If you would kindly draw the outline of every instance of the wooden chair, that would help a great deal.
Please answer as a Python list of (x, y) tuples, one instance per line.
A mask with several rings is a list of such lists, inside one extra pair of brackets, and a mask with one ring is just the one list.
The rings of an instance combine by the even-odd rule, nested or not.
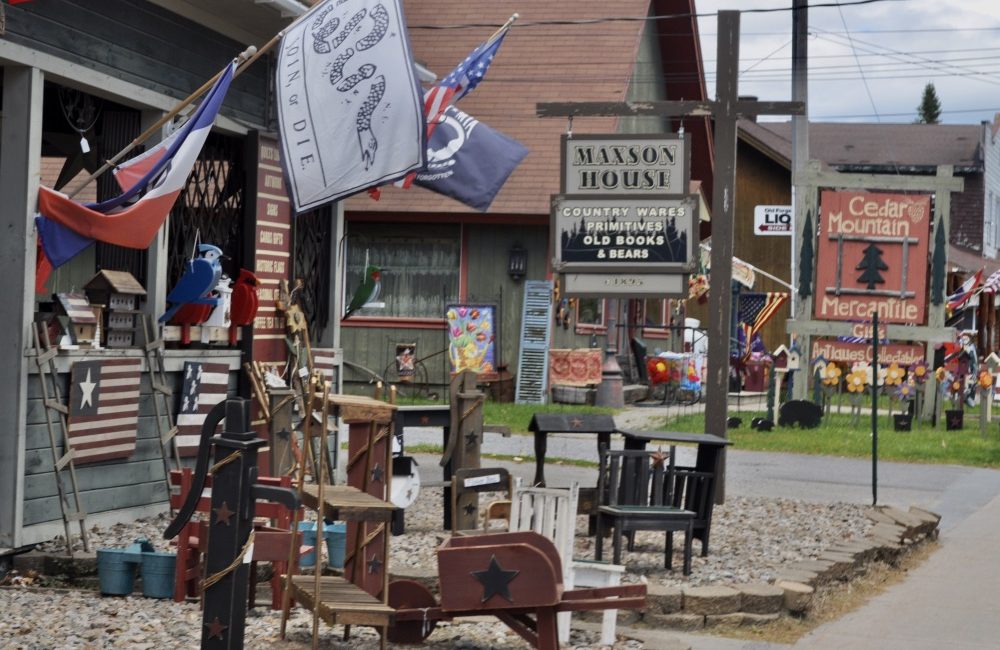
[[(580, 488), (578, 482), (572, 482), (569, 488), (524, 487), (519, 477), (515, 482), (511, 503), (510, 532), (533, 531), (553, 541), (562, 562), (564, 588), (570, 590), (579, 587), (610, 587), (619, 585), (625, 566), (599, 562), (573, 559), (577, 511)], [(601, 643), (608, 646), (614, 644), (617, 613), (617, 609), (607, 609), (603, 612)], [(557, 615), (558, 638), (560, 643), (568, 643), (570, 628), (570, 612), (562, 612)]]
[[(274, 570), (271, 580), (272, 596), (271, 607), (280, 610), (283, 585), (281, 577), (286, 571), (290, 544), (296, 544), (300, 551), (296, 556), (310, 552), (313, 548), (302, 546), (302, 533), (291, 531), (292, 512), (284, 506), (275, 502), (257, 501), (254, 512), (258, 518), (270, 520), (275, 526), (256, 525), (250, 575), (249, 606), (255, 606), (256, 566), (257, 561), (273, 562)], [(177, 554), (175, 574), (174, 601), (183, 602), (186, 597), (200, 597), (200, 582), (203, 577), (203, 563), (208, 541), (208, 523), (205, 519), (188, 521), (177, 538)], [(170, 482), (178, 490), (171, 492), (170, 501), (172, 508), (180, 508), (192, 486), (193, 474), (189, 468), (171, 471)], [(210, 493), (211, 477), (207, 477), (204, 493), (197, 506), (197, 512), (209, 513), (211, 506)], [(259, 483), (285, 487), (290, 487), (290, 478), (258, 477)], [(293, 574), (298, 572), (297, 560), (291, 570)]]
[[(452, 477), (451, 492), (452, 532), (460, 534), (474, 530), (482, 533), (485, 529), (477, 528), (478, 518), (469, 516), (478, 510), (478, 506), (467, 498), (471, 493), (494, 492), (503, 492), (509, 501), (512, 490), (512, 477), (506, 468), (492, 467), (494, 468), (459, 468)], [(484, 526), (488, 526), (490, 518), (503, 518), (504, 501), (494, 501), (487, 507)], [(473, 528), (459, 528), (462, 522), (471, 523)]]
[(691, 569), (691, 552), (695, 512), (674, 505), (668, 500), (666, 486), (676, 481), (671, 475), (672, 466), (666, 466), (666, 457), (659, 452), (640, 450), (612, 450), (602, 447), (600, 454), (598, 493), (601, 499), (596, 525), (595, 558), (602, 559), (604, 530), (613, 526), (613, 563), (621, 563), (621, 537), (627, 534), (631, 538), (635, 531), (663, 531), (665, 535), (665, 568), (672, 569), (673, 532), (684, 532), (683, 573), (689, 576)]

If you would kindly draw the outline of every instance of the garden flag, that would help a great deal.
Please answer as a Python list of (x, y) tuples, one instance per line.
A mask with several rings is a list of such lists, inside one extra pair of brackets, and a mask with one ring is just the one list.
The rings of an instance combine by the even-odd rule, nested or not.
[(976, 290), (982, 282), (982, 276), (985, 269), (981, 269), (967, 279), (959, 288), (956, 292), (948, 296), (947, 301), (947, 309), (949, 313), (953, 312), (961, 307), (974, 295)]
[(134, 453), (136, 446), (139, 401), (140, 361), (136, 359), (109, 359), (98, 361), (79, 361), (74, 363), (71, 371), (68, 424), (68, 444), (72, 449), (74, 463), (81, 464), (128, 457)]
[(446, 110), (441, 121), (429, 140), (427, 168), (416, 174), (416, 184), (455, 199), (475, 209), (485, 212), (509, 176), (528, 153), (527, 149), (518, 142), (496, 131), (451, 105)]
[(425, 122), (422, 107), (422, 95), (415, 70), (400, 0), (327, 0), (316, 5), (283, 36), (277, 66), (277, 99), (282, 155), (295, 212), (304, 212), (373, 186), (387, 183), (425, 165)]
[(118, 197), (97, 203), (81, 204), (60, 193), (45, 187), (39, 188), (37, 225), (44, 253), (53, 267), (58, 267), (92, 244), (96, 240), (129, 248), (146, 249), (164, 222), (182, 189), (209, 133), (229, 87), (236, 65), (234, 61), (221, 74), (202, 102), (184, 125), (149, 151), (122, 164), (114, 173), (123, 191)]
[(739, 295), (738, 318), (745, 336), (745, 348), (741, 355), (744, 361), (750, 357), (753, 336), (758, 333), (789, 297), (789, 293), (781, 292), (746, 292)]
[(197, 456), (203, 422), (207, 415), (215, 405), (226, 399), (228, 387), (228, 365), (223, 363), (185, 362), (177, 421), (178, 434), (176, 438), (179, 454), (183, 457)]

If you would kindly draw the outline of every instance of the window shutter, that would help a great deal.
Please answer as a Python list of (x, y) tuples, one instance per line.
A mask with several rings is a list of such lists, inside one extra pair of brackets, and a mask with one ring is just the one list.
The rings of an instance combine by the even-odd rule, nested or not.
[(526, 281), (524, 296), (515, 403), (544, 403), (547, 390), (548, 352), (550, 335), (553, 283), (549, 281)]

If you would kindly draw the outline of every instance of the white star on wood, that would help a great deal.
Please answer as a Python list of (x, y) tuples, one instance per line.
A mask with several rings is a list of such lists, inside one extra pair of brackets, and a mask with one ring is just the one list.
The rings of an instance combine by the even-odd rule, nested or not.
[(93, 391), (97, 384), (91, 381), (91, 370), (88, 368), (86, 379), (79, 384), (82, 395), (80, 407), (81, 409), (93, 405), (92, 398), (93, 400)]

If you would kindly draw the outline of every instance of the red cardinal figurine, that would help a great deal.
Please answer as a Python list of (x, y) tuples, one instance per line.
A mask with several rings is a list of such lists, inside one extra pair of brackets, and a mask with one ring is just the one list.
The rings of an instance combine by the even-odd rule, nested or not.
[(258, 309), (259, 301), (257, 290), (258, 281), (254, 274), (245, 269), (240, 269), (240, 273), (232, 288), (230, 311), (230, 324), (229, 337), (230, 345), (236, 345), (237, 329), (240, 326), (250, 325), (254, 320)]
[(191, 341), (190, 336), (190, 327), (204, 323), (211, 315), (213, 307), (207, 304), (201, 304), (189, 303), (180, 307), (170, 320), (171, 325), (181, 325), (181, 343), (184, 345), (189, 345)]

